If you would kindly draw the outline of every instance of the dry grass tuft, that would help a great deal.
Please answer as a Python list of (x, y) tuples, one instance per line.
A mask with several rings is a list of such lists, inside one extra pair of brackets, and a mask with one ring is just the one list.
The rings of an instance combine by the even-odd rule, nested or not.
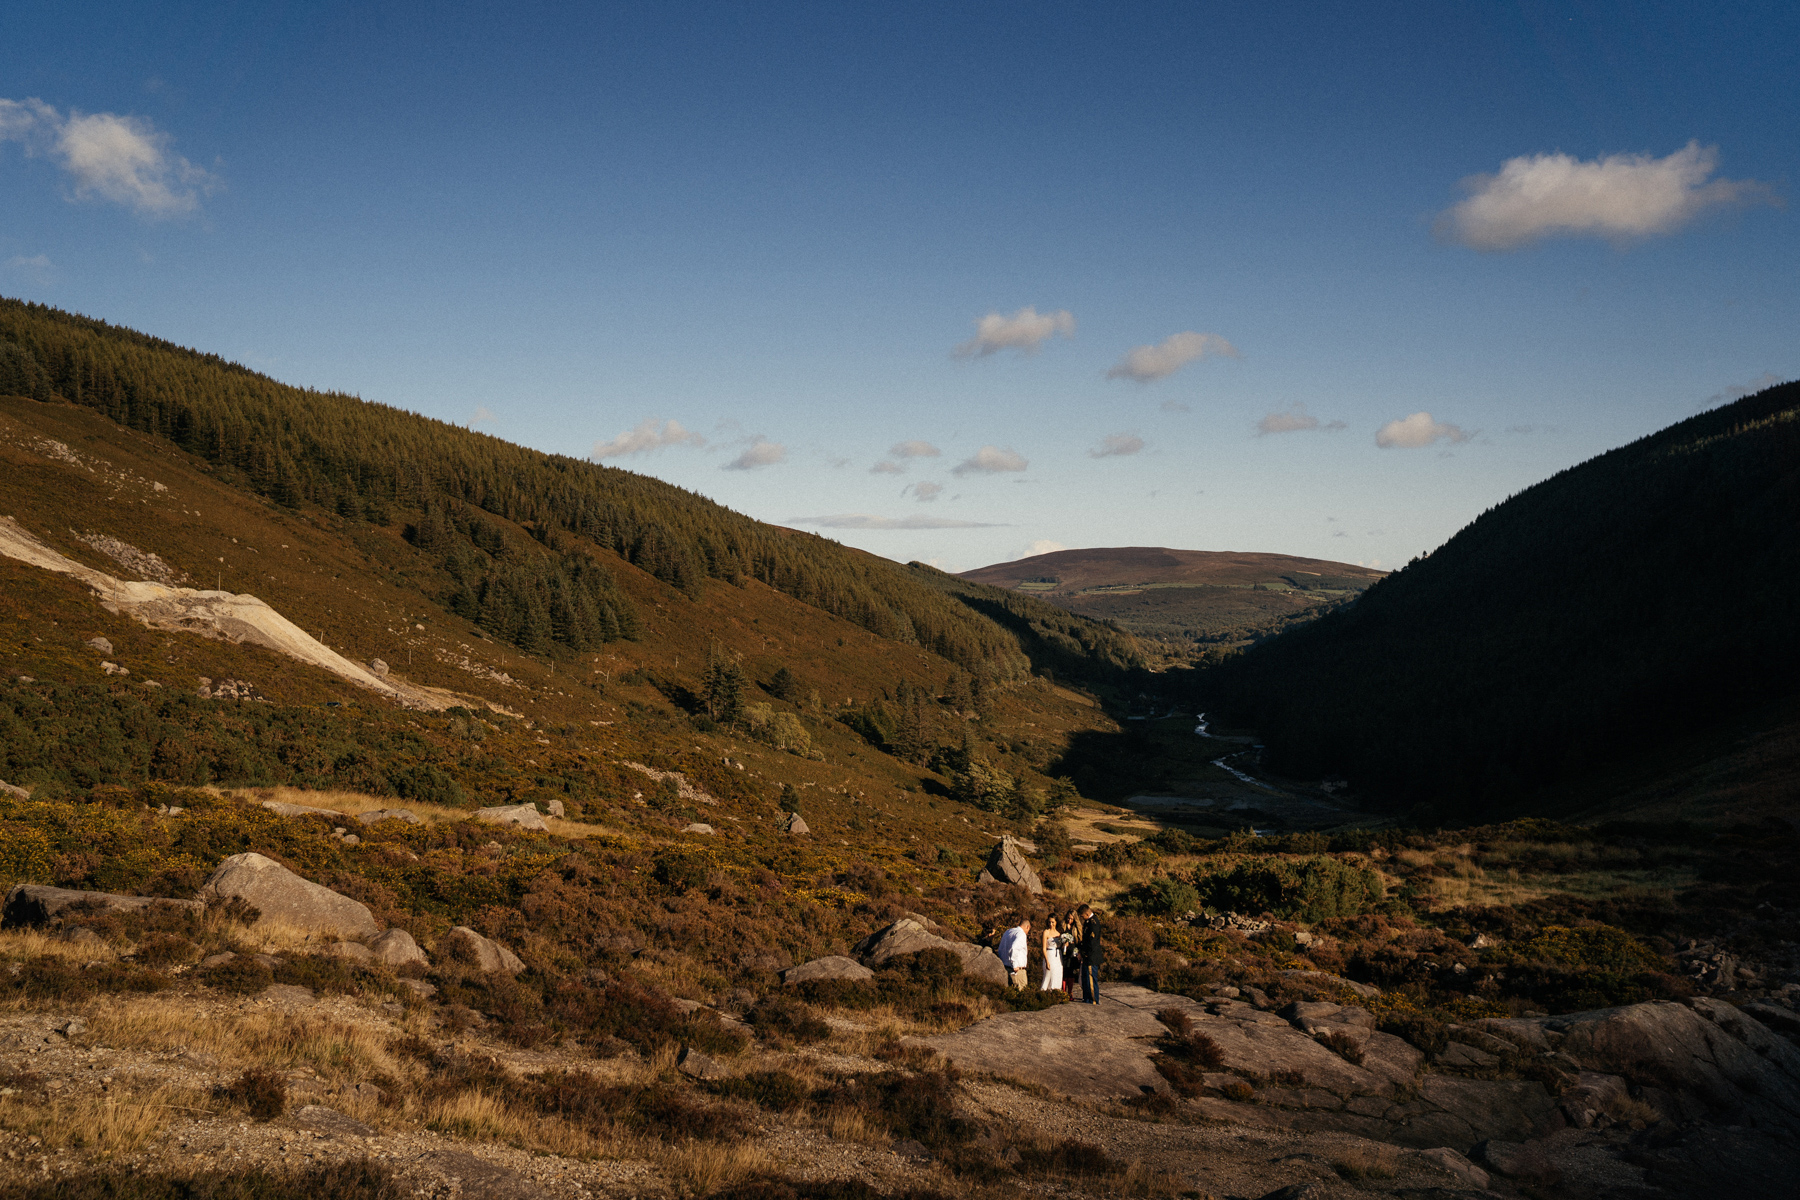
[(279, 1069), (309, 1066), (329, 1081), (352, 1082), (378, 1077), (404, 1078), (406, 1069), (388, 1050), (384, 1032), (322, 1016), (268, 1012), (209, 1012), (168, 1001), (148, 999), (123, 1001), (109, 996), (88, 1004), (85, 1014), (93, 1041), (124, 1049), (166, 1051), (184, 1047), (217, 1055), (226, 1064), (242, 1067), (263, 1066)]
[(1373, 1143), (1360, 1143), (1339, 1148), (1331, 1157), (1331, 1166), (1343, 1179), (1353, 1182), (1392, 1178), (1398, 1171), (1401, 1151), (1395, 1147)]
[(206, 1097), (192, 1091), (167, 1086), (135, 1092), (119, 1089), (112, 1093), (52, 1097), (28, 1092), (0, 1097), (0, 1128), (23, 1137), (38, 1137), (49, 1148), (89, 1150), (104, 1156), (137, 1151), (158, 1135), (174, 1117), (188, 1113), (211, 1111)]
[(704, 1196), (738, 1185), (755, 1176), (768, 1173), (774, 1164), (772, 1158), (760, 1147), (749, 1143), (723, 1144), (707, 1142), (690, 1142), (663, 1151), (659, 1156), (659, 1165), (682, 1194)]
[(65, 941), (37, 930), (20, 928), (0, 930), (0, 961), (24, 961), (47, 956), (56, 957), (70, 962), (115, 961), (118, 952), (109, 943), (78, 943)]
[[(428, 823), (451, 823), (468, 819), (472, 810), (342, 790), (313, 791), (282, 785), (268, 788), (209, 788), (205, 790), (253, 804), (259, 804), (268, 800), (336, 811), (352, 817), (362, 813), (397, 808), (407, 809)], [(545, 817), (550, 832), (561, 837), (618, 836), (618, 831), (601, 824)]]

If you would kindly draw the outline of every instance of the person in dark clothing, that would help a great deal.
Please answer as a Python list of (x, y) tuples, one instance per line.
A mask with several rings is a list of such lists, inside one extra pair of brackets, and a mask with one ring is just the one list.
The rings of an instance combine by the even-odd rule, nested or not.
[(1102, 959), (1102, 949), (1100, 923), (1089, 906), (1083, 905), (1079, 912), (1081, 923), (1080, 958), (1080, 977), (1082, 989), (1082, 1002), (1096, 1004), (1100, 1003), (1099, 975)]

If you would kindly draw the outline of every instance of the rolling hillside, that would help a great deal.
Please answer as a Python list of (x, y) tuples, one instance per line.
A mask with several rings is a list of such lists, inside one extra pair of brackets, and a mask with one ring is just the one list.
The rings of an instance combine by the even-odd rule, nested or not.
[(1800, 385), (1789, 383), (1700, 415), (1558, 474), (1487, 511), (1439, 549), (1371, 587), (1357, 603), (1255, 648), (1236, 661), (1195, 677), (1203, 701), (1257, 727), (1277, 769), (1303, 776), (1343, 774), (1365, 789), (1455, 819), (1532, 803), (1554, 788), (1684, 739), (1728, 729), (1742, 716), (1800, 692), (1800, 626), (1793, 620), (1800, 569)]
[(1076, 613), (1110, 622), (1129, 632), (1166, 642), (1234, 647), (1267, 635), (1354, 596), (1382, 577), (1383, 572), (1349, 564), (1274, 554), (1177, 550), (1154, 547), (1127, 547), (1059, 551), (963, 572), (959, 579), (1026, 594)]

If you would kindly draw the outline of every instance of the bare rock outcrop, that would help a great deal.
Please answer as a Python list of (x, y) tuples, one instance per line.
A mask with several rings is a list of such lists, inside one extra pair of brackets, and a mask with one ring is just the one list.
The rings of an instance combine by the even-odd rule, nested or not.
[(279, 801), (268, 800), (262, 802), (262, 807), (286, 817), (322, 816), (335, 822), (348, 821), (348, 817), (340, 811)]
[(250, 852), (232, 856), (221, 862), (200, 890), (200, 899), (215, 896), (241, 899), (259, 910), (261, 922), (276, 922), (335, 933), (346, 938), (371, 937), (382, 929), (366, 906), (298, 875), (261, 854)]
[(534, 803), (523, 803), (509, 806), (494, 806), (477, 809), (473, 815), (476, 820), (491, 824), (508, 825), (531, 831), (547, 831), (547, 825)]
[(801, 815), (797, 812), (785, 813), (780, 822), (782, 831), (790, 835), (801, 835), (810, 834), (810, 828)]
[(0, 795), (4, 795), (19, 799), (29, 799), (31, 795), (31, 790), (0, 780)]
[(398, 820), (412, 824), (422, 824), (423, 820), (410, 810), (403, 809), (382, 809), (358, 814), (356, 820), (365, 825), (372, 825), (388, 820)]
[(1024, 887), (1033, 894), (1041, 894), (1045, 889), (1035, 870), (1027, 860), (1019, 842), (1012, 837), (1006, 837), (993, 848), (981, 877), (982, 882), (997, 882)]
[(134, 911), (153, 906), (161, 906), (198, 911), (205, 907), (202, 901), (125, 895), (20, 883), (8, 890), (5, 900), (3, 922), (4, 926), (42, 925), (72, 914), (70, 910), (115, 912)]
[(865, 966), (875, 967), (893, 958), (930, 949), (947, 949), (961, 960), (964, 973), (991, 982), (1003, 984), (1007, 982), (1007, 971), (996, 954), (988, 947), (953, 941), (934, 934), (917, 918), (908, 915), (873, 933), (853, 947), (853, 952)]
[(524, 963), (507, 947), (467, 927), (455, 927), (445, 938), (452, 956), (471, 963), (484, 972), (516, 974), (526, 969)]
[(818, 959), (781, 971), (780, 976), (784, 984), (791, 985), (817, 980), (844, 979), (858, 981), (872, 979), (874, 974), (869, 968), (847, 956), (833, 955)]
[(392, 928), (372, 939), (368, 945), (376, 959), (393, 966), (399, 966), (415, 963), (428, 966), (428, 958), (412, 936), (403, 929)]

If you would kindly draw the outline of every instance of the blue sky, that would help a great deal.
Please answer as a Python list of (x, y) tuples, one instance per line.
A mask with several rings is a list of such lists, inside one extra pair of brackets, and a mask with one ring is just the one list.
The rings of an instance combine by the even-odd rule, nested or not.
[(91, 5), (11, 3), (0, 69), (0, 289), (217, 352), (295, 384), (346, 390), (531, 445), (654, 474), (765, 520), (800, 523), (884, 555), (965, 569), (1056, 546), (1139, 545), (1277, 551), (1392, 567), (1438, 544), (1482, 510), (1555, 471), (1755, 387), (1799, 374), (1795, 211), (1798, 9), (1755, 5), (719, 5)]

